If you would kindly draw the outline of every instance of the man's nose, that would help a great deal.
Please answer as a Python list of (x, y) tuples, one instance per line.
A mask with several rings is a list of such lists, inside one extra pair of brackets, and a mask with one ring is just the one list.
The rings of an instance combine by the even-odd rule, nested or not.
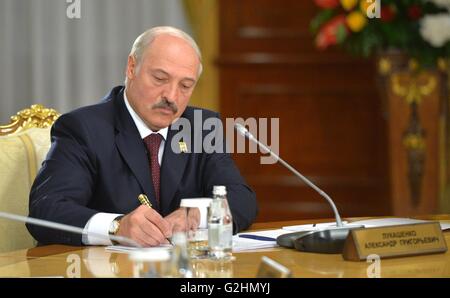
[(173, 83), (172, 84), (168, 84), (166, 89), (165, 90), (163, 95), (168, 101), (173, 103), (174, 102), (176, 101), (178, 94), (178, 88), (177, 84)]

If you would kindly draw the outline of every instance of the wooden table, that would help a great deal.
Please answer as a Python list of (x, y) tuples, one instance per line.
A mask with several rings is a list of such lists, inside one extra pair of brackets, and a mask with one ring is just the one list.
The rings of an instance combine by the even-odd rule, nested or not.
[[(77, 247), (61, 245), (51, 245), (0, 254), (0, 277), (102, 277), (133, 277), (133, 265), (127, 254), (106, 252), (104, 247)], [(283, 248), (272, 248), (263, 250), (234, 253), (235, 260), (231, 262), (193, 261), (194, 273), (197, 277), (227, 277), (248, 278), (255, 277), (263, 255), (278, 262), (292, 270), (294, 277), (367, 277), (367, 270), (372, 263), (344, 261), (340, 254), (333, 255), (305, 253)], [(389, 259), (381, 259), (381, 277), (450, 277), (450, 251), (443, 254), (439, 254)], [(313, 221), (304, 220), (300, 221), (273, 222), (269, 223), (255, 223), (250, 230), (270, 229), (288, 225), (311, 223)], [(421, 216), (417, 218), (450, 221), (450, 215)], [(450, 243), (450, 233), (446, 231), (445, 236), (447, 243)], [(329, 219), (325, 219), (317, 222), (332, 221)], [(361, 218), (353, 218), (345, 220), (351, 221)]]

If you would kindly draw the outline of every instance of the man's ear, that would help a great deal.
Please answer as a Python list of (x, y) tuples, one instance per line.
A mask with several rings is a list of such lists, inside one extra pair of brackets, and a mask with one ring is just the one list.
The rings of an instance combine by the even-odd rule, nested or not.
[(127, 64), (126, 75), (129, 80), (134, 78), (136, 70), (136, 60), (134, 56), (129, 54)]

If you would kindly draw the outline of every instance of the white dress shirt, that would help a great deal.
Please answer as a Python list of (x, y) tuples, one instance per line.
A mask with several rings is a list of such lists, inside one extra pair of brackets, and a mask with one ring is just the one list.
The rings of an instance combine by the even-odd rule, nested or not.
[[(84, 228), (82, 242), (86, 245), (110, 245), (112, 244), (109, 238), (109, 229), (111, 224), (114, 219), (123, 214), (108, 213), (100, 212), (91, 217)], [(155, 132), (151, 130), (137, 114), (129, 104), (125, 89), (124, 94), (124, 99), (126, 107), (132, 118), (137, 128), (142, 139), (153, 133), (159, 133), (163, 138), (160, 145), (158, 153), (158, 161), (161, 166), (165, 142), (167, 138), (168, 131), (168, 127), (167, 127)], [(100, 238), (92, 235), (93, 234), (102, 235), (106, 237)]]

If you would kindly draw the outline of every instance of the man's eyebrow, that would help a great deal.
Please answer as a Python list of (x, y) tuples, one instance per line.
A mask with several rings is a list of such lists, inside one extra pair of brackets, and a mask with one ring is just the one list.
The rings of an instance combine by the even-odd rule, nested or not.
[(165, 75), (170, 76), (168, 75), (170, 74), (165, 71), (161, 69), (154, 69), (151, 71), (155, 73), (156, 72), (161, 73)]
[(183, 78), (182, 81), (188, 81), (194, 83), (196, 83), (196, 80), (191, 78), (186, 77), (188, 78)]
[[(170, 74), (165, 71), (162, 69), (153, 69), (152, 72), (157, 73), (162, 73), (162, 74), (170, 77)], [(186, 77), (181, 80), (183, 81), (187, 80), (192, 82), (193, 83), (197, 82), (196, 81), (194, 78)]]

